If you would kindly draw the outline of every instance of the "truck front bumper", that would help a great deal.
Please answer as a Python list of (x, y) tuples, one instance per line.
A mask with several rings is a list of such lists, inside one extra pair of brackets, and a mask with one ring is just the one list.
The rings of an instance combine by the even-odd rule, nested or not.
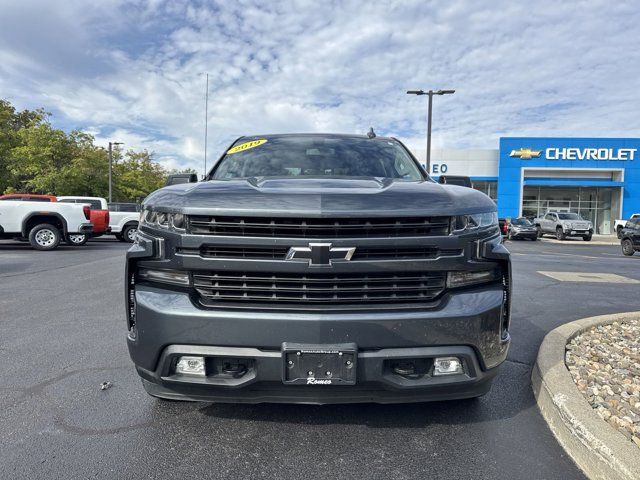
[[(446, 294), (434, 308), (406, 311), (372, 311), (364, 313), (328, 313), (245, 311), (205, 309), (196, 305), (188, 293), (165, 290), (152, 285), (140, 284), (135, 287), (136, 329), (127, 336), (130, 354), (148, 392), (162, 398), (226, 402), (347, 403), (358, 402), (398, 403), (474, 397), (487, 392), (499, 366), (506, 357), (510, 339), (503, 313), (503, 289), (501, 285), (490, 285)], [(328, 345), (351, 342), (357, 345), (356, 385), (291, 385), (283, 382), (283, 342), (319, 345)], [(238, 379), (216, 374), (198, 377), (176, 373), (175, 368), (179, 356), (204, 356), (207, 362), (225, 359), (247, 363), (246, 371)], [(435, 357), (458, 357), (464, 366), (463, 373), (447, 376), (434, 376), (432, 367)], [(395, 372), (394, 367), (398, 361), (415, 361), (430, 366), (423, 375), (409, 377)]]

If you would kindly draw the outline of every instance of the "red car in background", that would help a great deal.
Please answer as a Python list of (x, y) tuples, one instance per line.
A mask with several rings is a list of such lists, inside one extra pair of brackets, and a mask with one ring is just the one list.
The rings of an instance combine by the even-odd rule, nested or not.
[(17, 201), (23, 201), (46, 202), (57, 202), (57, 197), (52, 195), (37, 194), (17, 193), (14, 194), (6, 194), (0, 196), (0, 200)]
[(109, 225), (109, 213), (106, 199), (98, 197), (64, 196), (59, 196), (56, 201), (61, 202), (87, 204), (90, 206), (90, 221), (93, 225), (93, 230), (91, 234), (79, 234), (71, 235), (65, 240), (72, 245), (84, 245), (89, 238), (100, 236), (107, 233)]

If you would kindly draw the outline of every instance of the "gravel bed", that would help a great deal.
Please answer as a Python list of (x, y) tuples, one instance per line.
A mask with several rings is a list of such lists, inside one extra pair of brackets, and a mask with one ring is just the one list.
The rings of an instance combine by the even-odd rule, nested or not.
[(567, 344), (565, 362), (577, 386), (597, 413), (612, 426), (622, 433), (640, 448), (640, 318), (622, 322), (617, 322), (607, 325), (593, 327), (577, 336)]

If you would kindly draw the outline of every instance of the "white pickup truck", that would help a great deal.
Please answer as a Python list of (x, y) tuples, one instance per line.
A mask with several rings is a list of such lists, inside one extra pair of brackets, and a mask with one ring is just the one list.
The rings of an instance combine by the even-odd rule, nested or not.
[(0, 238), (5, 239), (28, 239), (32, 247), (38, 250), (51, 250), (57, 247), (62, 239), (68, 238), (69, 235), (91, 233), (93, 226), (90, 220), (90, 205), (53, 202), (43, 202), (3, 200), (0, 203)]
[(585, 220), (577, 213), (560, 211), (546, 211), (543, 217), (535, 218), (533, 222), (538, 232), (539, 239), (545, 234), (552, 234), (559, 240), (564, 240), (568, 237), (582, 237), (584, 241), (591, 241), (593, 233), (593, 226), (592, 222)]
[(119, 240), (125, 242), (133, 242), (137, 231), (140, 214), (140, 205), (135, 203), (108, 203), (109, 213), (109, 226), (108, 233), (112, 234)]
[(640, 213), (633, 213), (629, 219), (627, 219), (615, 220), (614, 227), (614, 229), (619, 239), (622, 238), (622, 230), (625, 226), (628, 221), (631, 220), (639, 219), (640, 217)]

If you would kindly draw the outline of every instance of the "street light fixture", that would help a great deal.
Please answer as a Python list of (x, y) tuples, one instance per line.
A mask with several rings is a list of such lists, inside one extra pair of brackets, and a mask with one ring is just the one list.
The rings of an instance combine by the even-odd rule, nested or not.
[(109, 167), (108, 174), (108, 202), (111, 203), (112, 201), (112, 166), (113, 160), (112, 151), (112, 147), (118, 145), (123, 145), (123, 142), (109, 142), (108, 145)]
[(411, 90), (406, 92), (407, 94), (422, 95), (429, 95), (428, 106), (428, 122), (426, 163), (426, 169), (430, 176), (431, 172), (431, 164), (430, 160), (431, 146), (431, 135), (432, 113), (432, 99), (433, 95), (444, 95), (451, 94), (455, 93), (455, 90), (430, 90), (426, 91), (420, 90)]

